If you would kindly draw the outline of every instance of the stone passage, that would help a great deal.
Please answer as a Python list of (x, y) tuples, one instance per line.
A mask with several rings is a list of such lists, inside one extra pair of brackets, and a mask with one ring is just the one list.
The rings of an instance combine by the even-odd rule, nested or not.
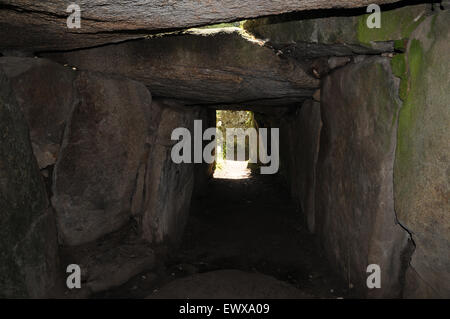
[[(183, 0), (169, 5), (163, 1), (136, 1), (120, 5), (91, 1), (77, 1), (82, 8), (81, 29), (66, 29), (67, 1), (18, 1), (0, 5), (0, 238), (0, 298), (172, 297), (375, 298), (450, 298), (450, 293), (449, 110), (450, 94), (449, 1), (437, 3), (344, 0), (336, 1), (199, 1)], [(244, 128), (279, 128), (279, 143), (269, 142), (267, 149), (279, 149), (280, 167), (274, 176), (258, 176), (260, 163), (243, 164), (244, 178), (230, 179), (221, 166), (236, 167), (237, 163), (175, 163), (171, 158), (173, 129), (184, 127), (194, 136), (194, 121), (201, 120), (203, 131), (216, 125), (216, 110), (243, 110), (252, 115)], [(366, 6), (372, 3), (381, 4), (381, 28), (368, 28)], [(68, 264), (80, 265), (81, 289), (71, 289), (66, 286)], [(368, 265), (380, 266), (380, 288), (367, 287)], [(221, 287), (214, 295), (209, 291), (216, 285)]]

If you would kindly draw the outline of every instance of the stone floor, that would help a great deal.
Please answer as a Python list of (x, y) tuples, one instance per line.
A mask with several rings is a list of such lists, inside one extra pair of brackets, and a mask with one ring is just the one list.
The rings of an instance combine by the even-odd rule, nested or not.
[[(181, 246), (158, 270), (140, 274), (121, 287), (99, 294), (96, 298), (110, 297), (121, 298), (182, 298), (211, 297), (262, 297), (266, 292), (269, 297), (328, 298), (352, 298), (352, 290), (348, 288), (348, 284), (340, 280), (321, 255), (314, 236), (308, 233), (302, 220), (301, 213), (297, 211), (279, 180), (270, 175), (252, 175), (248, 178), (235, 179), (219, 178), (212, 179), (204, 197), (193, 199), (190, 218)], [(216, 290), (221, 284), (223, 288), (221, 292)]]

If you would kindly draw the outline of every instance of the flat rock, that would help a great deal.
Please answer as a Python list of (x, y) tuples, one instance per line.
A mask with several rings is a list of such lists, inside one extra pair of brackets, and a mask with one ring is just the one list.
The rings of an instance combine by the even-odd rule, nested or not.
[(391, 3), (397, 0), (337, 0), (332, 2), (327, 0), (304, 0), (300, 1), (268, 0), (251, 0), (243, 2), (236, 0), (192, 0), (170, 1), (161, 0), (151, 1), (139, 0), (116, 3), (99, 0), (80, 0), (76, 2), (81, 8), (81, 29), (67, 29), (66, 20), (69, 15), (66, 11), (72, 0), (48, 0), (44, 1), (22, 0), (3, 0), (1, 5), (0, 18), (0, 49), (18, 49), (36, 51), (70, 49), (92, 46), (145, 36), (150, 32), (178, 29), (196, 26), (296, 11), (329, 8), (347, 8), (367, 6), (371, 3)]
[(197, 29), (177, 35), (160, 37), (77, 51), (42, 55), (63, 64), (68, 64), (83, 70), (97, 71), (108, 74), (122, 75), (144, 83), (150, 90), (154, 96), (159, 96), (187, 101), (191, 104), (242, 104), (257, 105), (261, 104), (284, 105), (299, 102), (312, 95), (319, 86), (319, 81), (306, 73), (296, 61), (288, 58), (282, 59), (271, 49), (248, 37), (238, 28), (223, 28), (221, 29)]
[(326, 56), (343, 56), (367, 54), (374, 54), (394, 51), (394, 40), (400, 40), (408, 37), (410, 32), (423, 20), (428, 13), (427, 5), (422, 4), (414, 6), (402, 7), (391, 10), (382, 7), (381, 14), (381, 28), (369, 28), (366, 23), (368, 16), (365, 9), (347, 12), (324, 11), (319, 14), (312, 12), (301, 12), (296, 14), (268, 17), (251, 20), (247, 20), (244, 25), (245, 29), (256, 37), (266, 41), (266, 45), (278, 50), (287, 56), (293, 57), (301, 61), (307, 58)]

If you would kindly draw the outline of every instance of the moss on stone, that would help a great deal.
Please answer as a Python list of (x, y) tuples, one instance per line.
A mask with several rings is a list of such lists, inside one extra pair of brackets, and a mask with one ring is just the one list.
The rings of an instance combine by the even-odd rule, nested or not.
[(394, 43), (394, 48), (397, 52), (398, 51), (404, 52), (406, 49), (408, 43), (408, 39), (401, 39), (399, 40), (395, 40)]
[(401, 224), (412, 233), (415, 243), (415, 251), (410, 263), (417, 273), (417, 278), (407, 276), (404, 293), (405, 298), (440, 298), (449, 294), (448, 285), (441, 280), (448, 272), (450, 260), (448, 256), (449, 228), (448, 213), (449, 209), (448, 194), (449, 185), (448, 172), (448, 161), (450, 150), (448, 139), (450, 127), (449, 91), (450, 81), (449, 75), (450, 61), (448, 57), (450, 38), (449, 28), (450, 10), (436, 10), (435, 14), (428, 17), (413, 33), (406, 53), (408, 73), (408, 92), (399, 116), (399, 121), (394, 169), (394, 187), (396, 215)]
[(406, 7), (388, 11), (381, 11), (381, 28), (376, 28), (370, 29), (367, 25), (367, 20), (370, 14), (366, 14), (358, 17), (358, 23), (357, 27), (358, 39), (362, 44), (369, 44), (373, 41), (384, 41), (399, 40), (410, 37), (410, 35), (424, 19), (426, 9), (425, 5), (417, 5), (419, 6)]
[[(415, 106), (419, 103), (421, 103), (420, 90), (416, 89), (420, 84), (423, 62), (423, 49), (419, 40), (413, 39), (411, 42), (408, 54), (408, 64), (409, 68), (407, 78), (402, 82), (406, 82), (407, 87), (412, 88), (412, 89), (402, 93), (403, 94), (404, 104), (400, 112), (399, 121), (397, 148), (397, 161), (403, 159), (406, 161), (397, 163), (404, 171), (408, 166), (407, 159), (411, 158), (408, 153), (414, 150), (408, 146), (407, 141), (409, 136), (409, 132), (415, 125), (417, 117), (417, 111), (422, 108)], [(400, 64), (401, 63), (396, 63), (398, 69)]]
[(394, 75), (400, 78), (399, 97), (403, 100), (405, 100), (407, 95), (408, 83), (407, 68), (406, 55), (404, 54), (398, 54), (391, 59), (391, 64), (392, 70)]

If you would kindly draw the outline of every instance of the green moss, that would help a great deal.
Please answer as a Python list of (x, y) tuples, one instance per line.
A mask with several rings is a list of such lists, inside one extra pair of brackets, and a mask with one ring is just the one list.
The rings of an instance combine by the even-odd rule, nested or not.
[(391, 59), (391, 64), (392, 70), (395, 76), (396, 76), (401, 79), (400, 80), (399, 97), (403, 100), (405, 100), (407, 95), (408, 83), (408, 79), (407, 72), (408, 72), (406, 63), (406, 55), (404, 54), (398, 54)]
[(429, 39), (433, 39), (435, 35), (435, 30), (436, 26), (435, 28), (437, 17), (437, 15), (434, 15), (432, 18), (431, 22), (431, 26), (430, 31), (427, 36)]
[(423, 66), (423, 49), (419, 40), (412, 40), (408, 54), (408, 60), (409, 70), (407, 79), (409, 88), (408, 92), (405, 93), (404, 100), (404, 104), (400, 112), (398, 133), (397, 152), (397, 160), (401, 161), (403, 158), (403, 162), (398, 163), (402, 169), (406, 169), (408, 166), (407, 159), (412, 158), (410, 152), (414, 151), (408, 144), (410, 132), (414, 127), (418, 116), (417, 112), (421, 109), (417, 106), (423, 98), (420, 93), (421, 77)]
[[(418, 6), (401, 8), (389, 11), (381, 11), (381, 28), (375, 28), (371, 29), (367, 27), (367, 20), (370, 14), (363, 15), (358, 18), (358, 40), (364, 44), (369, 44), (373, 41), (387, 41), (404, 39), (409, 37), (410, 35), (424, 19), (425, 15), (424, 13), (425, 7), (421, 5)], [(416, 18), (422, 15), (419, 19)]]
[(408, 39), (404, 38), (406, 39), (395, 40), (394, 43), (394, 48), (397, 52), (398, 51), (404, 52), (406, 49), (408, 41)]

